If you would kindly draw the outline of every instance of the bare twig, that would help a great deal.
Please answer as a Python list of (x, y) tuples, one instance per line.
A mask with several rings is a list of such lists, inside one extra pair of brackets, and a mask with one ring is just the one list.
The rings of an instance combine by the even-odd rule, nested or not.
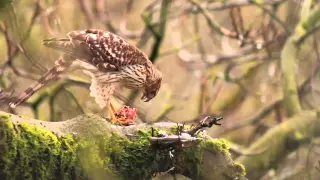
[(53, 17), (57, 26), (57, 28), (60, 28), (60, 23), (59, 19), (56, 14), (57, 14), (58, 7), (60, 2), (59, 0), (55, 0), (54, 3), (54, 5), (48, 8), (42, 8), (41, 11), (42, 11), (41, 16), (42, 23), (44, 27), (45, 30), (52, 36), (56, 35), (57, 34), (57, 30), (59, 30), (60, 29), (55, 30), (53, 29), (50, 21), (52, 17)]
[(185, 131), (182, 131), (189, 134), (192, 136), (194, 136), (200, 131), (204, 128), (209, 128), (213, 126), (214, 125), (218, 125), (218, 126), (222, 125), (218, 122), (220, 121), (224, 118), (221, 117), (212, 117), (208, 116), (206, 117), (202, 120), (194, 127), (189, 130)]
[(213, 93), (209, 99), (210, 100), (207, 100), (205, 105), (203, 109), (203, 111), (204, 109), (203, 114), (208, 114), (211, 106), (215, 101), (217, 98), (219, 94), (221, 89), (222, 89), (223, 85), (222, 81), (220, 79), (216, 79), (215, 82), (215, 89)]
[(122, 14), (122, 21), (121, 19), (119, 30), (120, 34), (121, 34), (129, 38), (137, 38), (141, 37), (142, 33), (143, 35), (144, 29), (138, 31), (132, 32), (134, 31), (129, 31), (127, 28), (127, 23), (128, 15), (130, 14), (132, 7), (134, 1), (132, 0), (128, 0), (126, 7), (126, 11), (125, 9), (123, 16)]
[[(1, 33), (2, 31), (5, 35), (7, 39), (7, 42), (11, 42), (9, 43), (14, 46), (15, 46), (15, 50), (9, 55), (8, 56), (8, 60), (6, 60), (2, 67), (3, 68), (7, 67), (5, 66), (10, 66), (17, 74), (18, 75), (22, 75), (14, 68), (12, 60), (13, 62), (14, 57), (18, 55), (19, 51), (25, 55), (31, 64), (32, 64), (36, 67), (43, 72), (47, 71), (46, 70), (42, 65), (31, 59), (28, 53), (25, 49), (23, 45), (30, 35), (32, 29), (35, 23), (36, 18), (40, 15), (40, 5), (38, 0), (35, 4), (35, 9), (31, 18), (31, 21), (25, 33), (21, 38), (19, 42), (15, 42), (9, 38), (9, 36), (6, 29), (1, 27)], [(10, 45), (8, 44), (7, 44), (8, 48)], [(11, 18), (16, 18), (15, 16)], [(31, 78), (30, 75), (29, 78)]]
[(204, 9), (198, 2), (191, 0), (190, 1), (191, 3), (197, 7), (205, 18), (210, 28), (221, 35), (223, 35), (232, 38), (236, 38), (237, 40), (238, 36), (237, 33), (229, 30), (225, 28), (220, 26), (213, 20), (208, 11), (209, 10)]
[[(197, 44), (197, 49), (200, 54), (201, 60), (204, 62), (208, 62), (206, 58), (207, 57), (206, 54), (205, 48), (204, 46), (201, 38), (199, 38), (199, 39), (196, 44)], [(193, 21), (194, 27), (194, 34), (200, 34), (199, 19), (198, 15), (195, 15), (194, 18), (194, 23)]]
[(320, 24), (316, 25), (312, 28), (311, 28), (302, 36), (296, 41), (297, 45), (300, 46), (307, 38), (308, 37), (313, 34), (318, 30), (320, 30)]
[(174, 106), (172, 105), (170, 106), (169, 106), (163, 110), (163, 112), (152, 122), (159, 122), (165, 118), (173, 109), (174, 111)]
[(265, 12), (280, 25), (281, 25), (284, 30), (285, 30), (286, 34), (290, 34), (291, 32), (289, 28), (288, 26), (287, 28), (287, 26), (284, 21), (283, 21), (273, 12), (262, 5), (256, 2), (257, 1), (252, 1), (253, 5), (254, 4), (260, 8)]
[(155, 42), (154, 42), (151, 54), (149, 57), (149, 59), (153, 62), (156, 60), (159, 54), (159, 50), (165, 35), (165, 32), (167, 20), (167, 15), (170, 3), (171, 3), (171, 0), (162, 0), (160, 16), (159, 24), (157, 28), (152, 24), (151, 24), (150, 20), (147, 16), (143, 16), (145, 22), (147, 26), (152, 33), (155, 40)]
[(93, 24), (91, 24), (95, 21), (93, 21), (93, 17), (92, 16), (87, 8), (87, 6), (85, 4), (84, 0), (78, 0), (78, 3), (80, 7), (80, 9), (84, 15), (86, 20), (86, 22), (88, 26), (88, 27), (92, 27)]
[[(6, 29), (3, 29), (0, 25), (0, 30), (4, 35), (6, 40), (7, 46), (7, 53), (8, 59), (1, 65), (1, 69), (5, 69), (6, 67), (10, 67), (17, 76), (19, 76), (31, 79), (36, 79), (36, 78), (30, 75), (31, 74), (20, 70), (14, 66), (13, 61), (15, 56), (19, 54), (18, 53), (19, 51), (24, 52), (21, 46), (14, 43), (13, 40), (11, 40), (8, 33)], [(14, 51), (13, 49), (14, 47)]]
[[(221, 1), (223, 2), (217, 1), (213, 2), (204, 7), (206, 9), (209, 11), (218, 11), (227, 9), (237, 7), (245, 6), (254, 5), (252, 0), (230, 0), (226, 1)], [(262, 3), (260, 4), (271, 5), (279, 5), (288, 0), (261, 0), (263, 1), (258, 1)], [(198, 8), (194, 7), (190, 7), (185, 10), (185, 12), (199, 13), (200, 11)]]
[(280, 103), (281, 103), (281, 100), (279, 99), (277, 99), (263, 108), (252, 116), (247, 120), (245, 121), (241, 121), (238, 123), (234, 124), (229, 127), (227, 127), (221, 135), (226, 134), (232, 131), (239, 129), (248, 125), (257, 123), (262, 120), (262, 118), (269, 114), (274, 108), (274, 107)]
[(181, 147), (187, 147), (195, 143), (198, 143), (201, 138), (198, 138), (197, 135), (199, 132), (204, 130), (204, 128), (210, 128), (214, 125), (216, 125), (220, 126), (222, 124), (218, 123), (224, 118), (220, 117), (213, 117), (207, 116), (209, 117), (206, 117), (202, 120), (195, 126), (188, 130), (184, 130), (184, 125), (178, 124), (177, 125), (177, 130), (176, 134), (171, 134), (161, 133), (157, 136), (154, 136), (154, 130), (152, 127), (152, 137), (149, 138), (149, 140), (152, 145), (163, 146), (171, 146), (176, 147), (174, 146)]

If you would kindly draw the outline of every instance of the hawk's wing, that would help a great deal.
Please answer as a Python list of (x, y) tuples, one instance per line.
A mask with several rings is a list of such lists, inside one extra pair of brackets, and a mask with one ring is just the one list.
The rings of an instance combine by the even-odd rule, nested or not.
[(85, 59), (86, 62), (102, 69), (103, 70), (104, 66), (108, 70), (112, 69), (117, 70), (120, 66), (135, 65), (145, 65), (148, 60), (147, 56), (141, 51), (137, 48), (118, 36), (109, 32), (104, 31), (95, 29), (89, 29), (91, 30), (75, 31), (70, 31), (67, 35), (70, 39), (49, 39), (44, 41), (44, 45), (61, 51), (73, 55), (82, 60)]

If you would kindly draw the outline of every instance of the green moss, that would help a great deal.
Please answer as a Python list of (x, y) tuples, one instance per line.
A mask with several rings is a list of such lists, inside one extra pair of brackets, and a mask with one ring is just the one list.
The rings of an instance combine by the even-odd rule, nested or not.
[(231, 155), (228, 149), (229, 149), (228, 144), (228, 142), (226, 140), (222, 139), (218, 139), (216, 140), (209, 140), (205, 141), (205, 143), (203, 145), (204, 148), (208, 149), (213, 152), (220, 152), (226, 156), (230, 158), (231, 158)]
[[(116, 134), (112, 133), (106, 136), (94, 136), (78, 139), (68, 135), (58, 137), (47, 131), (34, 126), (22, 123), (14, 126), (10, 121), (10, 117), (5, 114), (0, 116), (1, 137), (5, 139), (5, 143), (0, 145), (5, 147), (1, 148), (0, 171), (0, 179), (59, 179), (73, 179), (77, 178), (84, 179), (93, 179), (95, 180), (108, 178), (109, 179), (151, 179), (152, 173), (158, 169), (158, 163), (168, 156), (167, 152), (150, 148), (148, 139), (151, 135), (150, 131), (145, 132), (141, 131), (138, 137), (131, 141)], [(153, 132), (157, 134), (158, 130)]]
[(72, 138), (65, 136), (58, 139), (56, 136), (49, 132), (41, 129), (35, 126), (31, 126), (23, 123), (13, 127), (9, 116), (1, 115), (1, 127), (0, 132), (4, 135), (5, 139), (1, 153), (0, 165), (4, 166), (0, 168), (0, 175), (1, 179), (58, 179), (71, 179), (72, 175), (74, 171), (76, 156), (75, 152), (71, 146), (73, 142)]
[[(121, 154), (119, 154), (118, 159), (114, 160), (114, 164), (121, 164), (117, 168), (119, 172), (123, 175), (124, 179), (151, 179), (152, 171), (158, 163), (164, 157), (159, 156), (156, 150), (150, 147), (148, 138), (151, 136), (144, 133), (140, 133), (140, 136), (133, 141), (128, 141), (123, 144), (123, 150)], [(141, 167), (138, 170), (137, 167)]]
[(200, 178), (201, 168), (201, 163), (203, 154), (203, 150), (202, 149), (195, 146), (187, 149), (184, 150), (186, 151), (180, 152), (181, 154), (179, 161), (182, 161), (178, 164), (184, 165), (184, 167), (188, 167), (185, 170), (184, 175), (186, 175), (191, 178), (191, 179), (196, 180)]
[(236, 163), (235, 161), (234, 166), (236, 170), (236, 176), (240, 178), (241, 179), (243, 179), (244, 178), (246, 174), (245, 167), (241, 164), (237, 162)]
[[(231, 155), (228, 149), (228, 143), (226, 140), (222, 139), (219, 139), (215, 140), (209, 140), (203, 141), (197, 146), (186, 149), (183, 153), (181, 158), (182, 162), (179, 163), (182, 164), (186, 167), (188, 168), (187, 171), (186, 175), (192, 179), (201, 179), (201, 168), (203, 153), (203, 149), (205, 149), (209, 151), (214, 154), (221, 154), (227, 157), (225, 158), (227, 159), (231, 159)], [(230, 174), (230, 177), (237, 177), (241, 179), (243, 179), (244, 178), (246, 174), (245, 169), (243, 165), (239, 163), (233, 163), (232, 167), (233, 171), (233, 174)]]
[[(117, 174), (110, 165), (111, 160), (110, 159), (110, 154), (115, 153), (121, 153), (121, 149), (119, 148), (119, 144), (114, 143), (115, 140), (110, 136), (106, 137), (98, 136), (91, 136), (93, 137), (85, 138), (79, 140), (76, 148), (77, 152), (77, 170), (78, 168), (77, 175), (83, 179), (95, 179), (93, 180), (102, 179), (105, 177), (112, 179), (119, 179)], [(109, 145), (111, 147), (108, 147), (108, 143)]]
[[(171, 127), (169, 131), (171, 131), (167, 133), (170, 134), (176, 134), (179, 126), (178, 125), (174, 125), (176, 126)], [(188, 131), (186, 130), (190, 130), (191, 126), (187, 125), (184, 125), (183, 128), (183, 130)]]
[[(122, 137), (114, 133), (112, 133), (106, 136), (94, 137), (84, 140), (83, 138), (79, 144), (79, 162), (84, 170), (85, 174), (95, 175), (95, 177), (89, 177), (83, 176), (83, 178), (103, 179), (103, 177), (113, 177), (113, 179), (151, 179), (153, 172), (160, 168), (158, 165), (169, 155), (165, 151), (152, 148), (149, 144), (149, 138), (151, 135), (151, 131), (140, 131), (137, 137), (132, 140)], [(158, 132), (155, 128), (154, 134)]]
[(170, 128), (171, 133), (175, 134), (176, 133), (178, 129), (178, 125), (171, 127), (171, 130)]
[(297, 131), (295, 131), (294, 134), (294, 139), (296, 140), (300, 140), (305, 138), (303, 134), (301, 132)]
[(10, 133), (14, 133), (12, 124), (10, 121), (10, 117), (6, 114), (0, 114), (0, 137), (1, 141), (0, 148), (0, 177), (9, 177), (11, 171), (14, 166), (15, 162), (11, 160), (16, 156), (16, 148), (15, 143), (16, 145), (16, 139)]
[(302, 28), (303, 29), (303, 33), (304, 32), (310, 28), (310, 23), (309, 25), (308, 21), (303, 21), (299, 24), (301, 25), (296, 27), (298, 28)]

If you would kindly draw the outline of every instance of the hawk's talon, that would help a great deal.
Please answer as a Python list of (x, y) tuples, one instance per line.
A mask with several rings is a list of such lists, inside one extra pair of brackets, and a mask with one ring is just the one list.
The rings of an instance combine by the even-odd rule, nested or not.
[[(132, 109), (126, 106), (117, 111), (115, 111), (115, 109), (111, 103), (109, 102), (107, 105), (109, 113), (110, 113), (111, 118), (111, 122), (112, 124), (116, 124), (120, 125), (125, 126), (133, 125), (134, 124), (132, 114), (130, 114), (127, 112), (123, 111), (123, 109), (130, 110)], [(132, 112), (129, 113), (134, 113), (135, 116), (136, 109), (134, 107)]]
[(125, 126), (133, 125), (134, 124), (133, 120), (129, 119), (124, 118), (126, 117), (121, 117), (119, 118), (118, 118), (114, 121), (117, 121), (115, 123), (120, 125)]
[(116, 125), (126, 126), (133, 125), (134, 124), (132, 120), (128, 119), (127, 119), (124, 117), (119, 117), (121, 118), (112, 119), (112, 124), (118, 124)]

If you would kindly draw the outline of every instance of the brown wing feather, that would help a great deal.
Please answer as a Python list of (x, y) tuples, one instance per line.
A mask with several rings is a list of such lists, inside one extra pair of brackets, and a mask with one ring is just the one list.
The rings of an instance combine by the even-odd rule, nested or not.
[(85, 43), (79, 41), (75, 42), (71, 42), (69, 38), (53, 38), (49, 39), (43, 40), (43, 45), (63, 52), (80, 59), (91, 59), (92, 57), (90, 49)]
[(148, 60), (145, 54), (134, 46), (130, 44), (126, 41), (120, 37), (112, 33), (100, 30), (94, 29), (88, 29), (90, 30), (78, 31), (73, 31), (67, 34), (72, 41), (79, 41), (84, 42), (88, 45), (93, 56), (100, 57), (101, 63), (108, 63), (113, 65), (118, 68), (122, 66), (139, 64), (144, 65), (146, 64)]
[(109, 32), (104, 31), (96, 29), (91, 29), (87, 30), (77, 31), (72, 31), (67, 34), (68, 38), (62, 38), (60, 39), (54, 38), (42, 41), (44, 45), (69, 54), (97, 67), (102, 71), (114, 71), (119, 70), (120, 67), (130, 65), (146, 65), (148, 60), (147, 56), (144, 53), (134, 46), (129, 44), (127, 41), (116, 35)]

